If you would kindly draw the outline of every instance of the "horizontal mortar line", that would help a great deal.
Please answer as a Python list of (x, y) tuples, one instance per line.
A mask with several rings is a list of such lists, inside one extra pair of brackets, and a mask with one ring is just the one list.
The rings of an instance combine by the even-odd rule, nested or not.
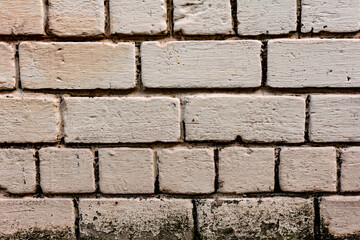
[(152, 194), (114, 194), (92, 193), (73, 193), (67, 194), (43, 193), (40, 195), (36, 193), (32, 194), (15, 194), (4, 192), (2, 192), (6, 197), (15, 199), (32, 197), (37, 199), (42, 198), (88, 198), (97, 199), (101, 198), (112, 199), (116, 198), (125, 199), (141, 198), (145, 199), (156, 198), (181, 199), (206, 199), (215, 200), (219, 198), (229, 199), (234, 198), (254, 198), (275, 197), (308, 198), (314, 198), (330, 196), (359, 196), (360, 192), (339, 192), (341, 193), (333, 192), (287, 192), (277, 193), (273, 192), (251, 193), (241, 193), (237, 194), (229, 193), (222, 193), (200, 194), (170, 194), (166, 193)]
[[(267, 40), (285, 38), (290, 39), (292, 38), (297, 39), (298, 35), (295, 31), (294, 33), (276, 35), (276, 34), (247, 35), (238, 35), (234, 34), (224, 35), (185, 35), (175, 34), (174, 36), (170, 36), (170, 34), (150, 35), (116, 35), (104, 36), (100, 35), (96, 36), (82, 36), (66, 37), (43, 35), (0, 35), (0, 41), (7, 41), (11, 42), (18, 41), (40, 41), (71, 42), (77, 42), (86, 41), (90, 42), (99, 41), (110, 40), (115, 42), (122, 41), (126, 42), (131, 41), (139, 41), (137, 42), (160, 40), (176, 40), (180, 41), (193, 40), (225, 40), (229, 39), (246, 40)], [(344, 33), (339, 32), (335, 33), (324, 32), (316, 33), (301, 33), (301, 39), (308, 38), (336, 38), (340, 39), (349, 38), (359, 38), (360, 31), (356, 31), (358, 32)]]
[(163, 142), (145, 143), (66, 143), (62, 146), (57, 143), (0, 143), (0, 149), (5, 149), (9, 148), (18, 149), (36, 149), (50, 147), (59, 147), (59, 146), (72, 149), (77, 148), (119, 148), (123, 147), (132, 148), (150, 148), (154, 149), (163, 148), (190, 147), (200, 147), (217, 148), (234, 147), (257, 148), (266, 147), (270, 148), (289, 147), (332, 147), (345, 148), (355, 146), (360, 146), (360, 142), (331, 142), (317, 143), (313, 142), (291, 143), (259, 143), (257, 142), (247, 143), (232, 141), (225, 141), (221, 142), (217, 141), (187, 141), (183, 142), (171, 142), (167, 143)]

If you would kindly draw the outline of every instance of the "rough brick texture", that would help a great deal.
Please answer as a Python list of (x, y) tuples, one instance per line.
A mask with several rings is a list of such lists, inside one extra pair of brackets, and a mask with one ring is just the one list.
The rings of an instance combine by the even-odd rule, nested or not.
[(360, 147), (352, 147), (344, 149), (341, 152), (341, 191), (346, 192), (356, 192), (360, 191)]
[(49, 0), (49, 11), (48, 15), (49, 21), (49, 29), (51, 33), (60, 36), (79, 36), (96, 35), (103, 34), (105, 29), (105, 17), (104, 0), (90, 0), (86, 1), (80, 0)]
[(272, 87), (283, 88), (323, 87), (360, 87), (360, 63), (358, 60), (360, 57), (360, 40), (350, 39), (343, 40), (337, 39), (326, 40), (324, 39), (307, 39), (305, 40), (271, 40), (268, 44), (268, 85)]
[(248, 0), (237, 0), (237, 6), (238, 30), (239, 34), (244, 35), (274, 34), (284, 34), (296, 31), (297, 17), (297, 5), (296, 0), (264, 0), (260, 1)]
[(76, 239), (75, 234), (75, 225), (74, 227), (75, 218), (73, 202), (71, 199), (50, 198), (40, 199), (22, 198), (24, 199), (6, 199), (0, 198), (0, 238), (5, 239)]
[(264, 192), (270, 192), (274, 190), (275, 166), (275, 156), (274, 149), (270, 148), (253, 148), (232, 147), (223, 149), (219, 153), (219, 192), (229, 193)]
[(273, 198), (231, 199), (203, 200), (199, 200), (197, 203), (198, 226), (200, 234), (203, 239), (313, 239), (314, 210), (312, 201), (310, 199), (292, 198), (282, 198), (277, 197)]
[(0, 42), (0, 63), (1, 61), (0, 70), (0, 89), (11, 89), (15, 88), (16, 81), (15, 76), (16, 69), (15, 68), (15, 53), (14, 49), (11, 45), (6, 43)]
[(43, 0), (2, 0), (0, 3), (0, 35), (39, 35), (44, 34), (45, 29), (44, 12)]
[(112, 34), (159, 34), (167, 32), (167, 8), (165, 0), (111, 0), (109, 4), (110, 4), (110, 26)]
[(292, 192), (334, 192), (336, 191), (337, 177), (337, 170), (336, 153), (335, 148), (329, 147), (321, 147), (317, 148), (282, 148), (280, 154), (280, 158), (279, 177), (281, 190)]
[(93, 155), (91, 151), (87, 149), (67, 149), (51, 147), (49, 148), (44, 148), (39, 151), (40, 160), (41, 184), (42, 191), (46, 193), (80, 193), (95, 192), (95, 184), (93, 164)]
[(0, 98), (0, 143), (13, 143), (36, 142), (55, 142), (58, 137), (58, 131), (60, 126), (59, 102), (55, 97), (49, 96), (45, 96), (26, 95), (22, 96), (14, 95), (2, 95)]
[(80, 236), (84, 239), (169, 239), (192, 239), (193, 232), (192, 204), (190, 200), (180, 199), (174, 199), (170, 200), (164, 199), (149, 199), (145, 200), (135, 199), (118, 199), (87, 199), (81, 200), (79, 205), (80, 215)]
[(66, 142), (103, 143), (130, 142), (153, 142), (157, 141), (170, 142), (175, 142), (179, 140), (180, 136), (180, 106), (178, 99), (164, 97), (144, 98), (140, 97), (126, 98), (109, 97), (97, 98), (79, 98), (65, 98), (65, 106), (66, 108), (64, 113)]
[(214, 153), (212, 149), (178, 149), (161, 150), (157, 152), (159, 172), (160, 192), (192, 194), (201, 193), (210, 193), (214, 191), (215, 170), (214, 159)]
[(258, 41), (192, 41), (160, 43), (158, 42), (147, 42), (142, 44), (142, 78), (145, 87), (152, 88), (222, 88), (245, 87), (259, 87), (261, 84), (261, 72), (260, 53), (261, 43)]
[(196, 140), (203, 140), (230, 141), (236, 139), (239, 135), (243, 141), (256, 142), (303, 142), (304, 138), (305, 114), (305, 99), (298, 97), (292, 97), (284, 96), (280, 97), (274, 96), (246, 96), (242, 95), (238, 96), (224, 95), (202, 95), (200, 96), (190, 97), (186, 99), (185, 113), (186, 135), (186, 139), (191, 141)]
[(93, 89), (101, 88), (106, 89), (125, 89), (132, 88), (136, 85), (135, 76), (135, 47), (133, 43), (76, 43), (72, 42), (68, 43), (49, 43), (28, 42), (20, 44), (20, 56), (21, 78), (23, 87), (27, 89)]
[(100, 190), (102, 193), (115, 194), (147, 194), (154, 193), (155, 175), (155, 170), (154, 155), (151, 149), (120, 148), (110, 148), (108, 149), (99, 149), (99, 160)]
[(25, 149), (0, 149), (0, 190), (5, 190), (5, 192), (22, 194), (35, 192), (36, 184), (35, 154), (35, 150)]

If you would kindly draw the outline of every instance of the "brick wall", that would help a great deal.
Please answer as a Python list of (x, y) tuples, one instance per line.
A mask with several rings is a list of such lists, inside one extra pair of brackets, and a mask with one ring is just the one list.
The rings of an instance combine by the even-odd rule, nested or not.
[(1, 0), (0, 5), (0, 239), (360, 239), (360, 0), (326, 1), (322, 0), (47, 0)]

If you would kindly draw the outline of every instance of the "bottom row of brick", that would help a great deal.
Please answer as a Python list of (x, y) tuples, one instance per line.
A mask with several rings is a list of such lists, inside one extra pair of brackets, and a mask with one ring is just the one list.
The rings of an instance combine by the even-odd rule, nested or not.
[[(208, 199), (193, 200), (189, 199), (176, 199), (154, 198), (143, 199), (115, 198), (81, 199), (77, 202), (67, 198), (40, 198), (0, 199), (0, 239), (76, 239), (76, 229), (75, 224), (79, 226), (80, 239), (193, 239), (194, 234), (203, 239), (314, 239), (316, 234), (317, 216), (314, 198), (284, 197), (267, 197), (265, 198)], [(329, 196), (320, 198), (319, 208), (320, 212), (319, 218), (321, 226), (319, 230), (325, 239), (349, 237), (359, 237), (360, 225), (360, 196)]]

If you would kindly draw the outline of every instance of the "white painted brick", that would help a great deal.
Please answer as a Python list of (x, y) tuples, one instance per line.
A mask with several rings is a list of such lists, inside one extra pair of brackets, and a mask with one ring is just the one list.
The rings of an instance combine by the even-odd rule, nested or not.
[(37, 35), (44, 34), (44, 11), (43, 0), (2, 0), (0, 3), (0, 35)]
[(122, 98), (116, 97), (101, 97), (91, 98), (73, 97), (75, 98), (66, 97), (64, 115), (66, 142), (81, 143), (107, 143), (128, 142), (132, 143), (139, 142), (154, 142), (158, 141), (165, 142), (175, 142), (180, 140), (180, 103), (179, 99), (166, 97), (154, 97), (150, 98), (140, 97), (126, 97)]
[(260, 1), (252, 0), (237, 0), (237, 16), (239, 24), (238, 25), (238, 33), (241, 35), (248, 35), (271, 34), (285, 34), (291, 32), (295, 32), (297, 25), (297, 4), (296, 0), (264, 0)]
[(198, 149), (177, 148), (173, 149), (164, 149), (157, 152), (159, 171), (159, 175), (160, 191), (162, 192), (187, 194), (208, 193), (214, 192), (215, 171), (214, 150), (212, 149)]
[(310, 132), (309, 136), (311, 141), (316, 142), (353, 142), (360, 141), (360, 96), (356, 95), (312, 95), (310, 103)]
[(0, 141), (2, 143), (8, 142), (6, 143), (45, 142), (53, 142), (57, 141), (58, 135), (58, 130), (60, 126), (59, 100), (51, 96), (41, 95), (38, 96), (29, 94), (30, 95), (0, 95)]
[(195, 35), (230, 34), (234, 33), (232, 27), (232, 23), (231, 8), (230, 1), (216, 0), (173, 0), (174, 8), (174, 28), (175, 32), (180, 32), (187, 35)]
[(186, 139), (190, 141), (198, 140), (203, 141), (209, 140), (222, 141), (230, 141), (235, 139), (238, 135), (246, 142), (304, 142), (305, 114), (305, 99), (301, 97), (283, 96), (257, 96), (216, 94), (218, 95), (200, 95), (186, 98), (187, 103), (185, 109)]
[(102, 193), (113, 194), (147, 194), (154, 193), (155, 174), (154, 157), (153, 151), (149, 149), (119, 148), (109, 148), (107, 149), (99, 149), (99, 180), (100, 190)]
[(116, 43), (118, 44), (103, 42), (94, 43), (84, 42), (80, 43), (76, 42), (51, 43), (35, 42), (25, 42), (20, 44), (20, 69), (22, 84), (25, 89), (44, 89), (48, 88), (63, 89), (95, 89), (99, 88), (108, 89), (126, 89), (135, 87), (136, 81), (135, 46), (133, 43)]
[(302, 0), (302, 17), (301, 21), (302, 25), (302, 32), (318, 32), (322, 31), (333, 32), (354, 32), (360, 30), (360, 0), (341, 0), (337, 1), (319, 0)]
[(94, 159), (92, 152), (88, 149), (69, 149), (63, 148), (49, 147), (47, 148), (43, 148), (39, 150), (40, 164), (41, 187), (44, 193), (86, 193), (95, 191), (95, 181), (93, 165)]
[(48, 21), (50, 33), (60, 36), (80, 36), (99, 35), (104, 33), (105, 27), (105, 15), (104, 0), (91, 0), (87, 1), (81, 0), (49, 0), (49, 10), (48, 14), (49, 22)]
[(342, 162), (341, 167), (341, 191), (346, 192), (356, 191), (360, 191), (360, 147), (351, 147), (349, 148), (343, 149), (341, 152), (341, 158)]
[(219, 150), (219, 192), (228, 193), (264, 192), (270, 192), (274, 190), (275, 160), (274, 148), (254, 148), (232, 147)]
[(337, 239), (359, 239), (360, 235), (360, 221), (359, 223), (360, 215), (360, 196), (331, 196), (329, 197), (323, 197), (321, 201), (320, 207), (320, 211), (322, 227), (322, 231), (330, 236), (322, 235), (325, 237), (327, 237), (323, 239), (333, 239), (334, 236)]
[(165, 0), (112, 0), (109, 2), (110, 6), (110, 26), (112, 34), (157, 34), (166, 33), (168, 28), (167, 25), (167, 8)]
[(289, 192), (336, 192), (337, 176), (337, 172), (336, 151), (334, 147), (307, 148), (301, 147), (299, 148), (282, 148), (280, 154), (279, 178), (281, 190)]
[(43, 199), (26, 198), (18, 199), (8, 199), (0, 198), (0, 239), (46, 239), (50, 236), (54, 239), (76, 239), (75, 234), (75, 229), (74, 225), (75, 219), (75, 212), (72, 199), (47, 198)]
[(313, 229), (314, 217), (313, 199), (274, 197), (272, 198), (262, 198), (216, 199), (201, 200), (197, 201), (198, 229), (202, 239), (314, 239)]
[(36, 186), (36, 178), (35, 155), (35, 151), (28, 149), (0, 149), (0, 189), (3, 189), (7, 192), (19, 194), (35, 192)]
[(360, 87), (360, 63), (358, 59), (360, 58), (360, 40), (354, 39), (312, 39), (290, 40), (285, 39), (281, 40), (270, 40), (268, 44), (268, 75), (267, 84), (272, 87), (285, 88), (320, 87)]
[(181, 199), (142, 199), (114, 199), (81, 199), (79, 204), (80, 216), (80, 237), (83, 239), (91, 238), (102, 239), (193, 239), (193, 233), (192, 205), (191, 200)]
[(15, 76), (15, 52), (14, 47), (6, 43), (0, 41), (0, 89), (11, 89), (15, 88), (16, 79)]
[(260, 58), (261, 46), (261, 41), (235, 41), (230, 40), (226, 41), (188, 41), (161, 43), (162, 42), (146, 42), (142, 44), (141, 52), (142, 58), (142, 78), (144, 86), (150, 88), (222, 88), (245, 87), (259, 87), (261, 84), (261, 62)]

